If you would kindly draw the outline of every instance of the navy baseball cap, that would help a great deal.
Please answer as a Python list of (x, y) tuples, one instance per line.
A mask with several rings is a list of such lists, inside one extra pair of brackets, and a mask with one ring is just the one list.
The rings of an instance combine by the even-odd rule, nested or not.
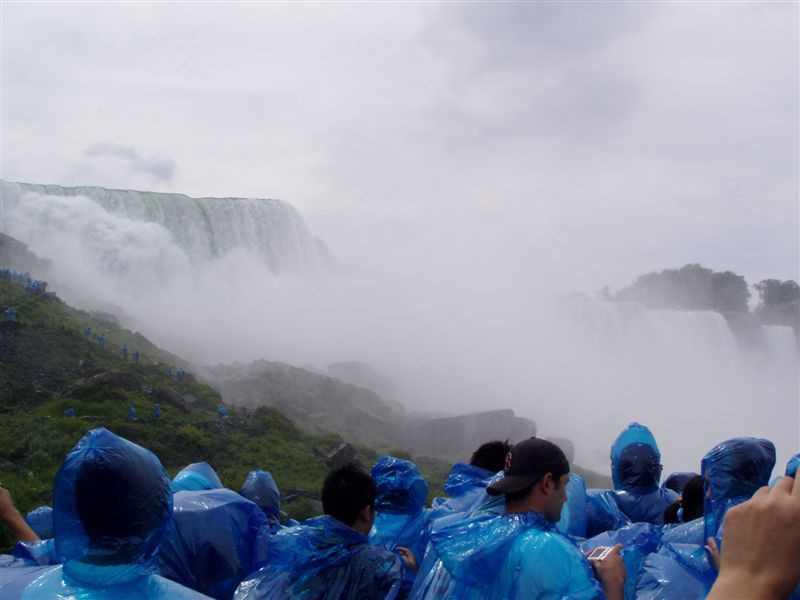
[(497, 495), (519, 491), (540, 480), (545, 474), (550, 473), (557, 478), (570, 472), (569, 463), (563, 451), (555, 444), (546, 440), (532, 437), (515, 445), (506, 456), (504, 476), (496, 482), (487, 487), (486, 491), (490, 495)]

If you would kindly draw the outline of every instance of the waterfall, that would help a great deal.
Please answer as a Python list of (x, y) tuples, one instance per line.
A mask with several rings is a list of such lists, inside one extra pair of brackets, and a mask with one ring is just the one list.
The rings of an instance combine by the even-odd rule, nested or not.
[(331, 268), (333, 261), (324, 245), (312, 236), (299, 214), (290, 204), (279, 200), (242, 198), (193, 198), (180, 194), (107, 189), (99, 187), (69, 187), (8, 182), (2, 181), (3, 219), (4, 232), (30, 245), (35, 252), (53, 228), (62, 233), (69, 232), (95, 246), (95, 250), (110, 259), (105, 262), (108, 267), (125, 268), (124, 261), (115, 261), (110, 257), (118, 255), (126, 242), (143, 244), (158, 234), (153, 230), (137, 238), (112, 233), (123, 229), (126, 222), (131, 227), (147, 224), (163, 229), (168, 239), (155, 240), (162, 248), (170, 242), (175, 246), (170, 252), (180, 251), (192, 263), (208, 261), (237, 249), (243, 250), (261, 258), (272, 272), (314, 272)]

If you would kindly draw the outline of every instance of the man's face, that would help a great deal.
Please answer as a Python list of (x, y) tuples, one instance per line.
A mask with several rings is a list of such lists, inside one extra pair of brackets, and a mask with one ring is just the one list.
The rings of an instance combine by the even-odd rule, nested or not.
[(548, 514), (544, 515), (548, 520), (554, 523), (560, 520), (563, 507), (567, 500), (567, 484), (569, 481), (569, 474), (565, 474), (556, 480), (559, 482), (559, 487), (554, 489), (554, 493), (550, 496), (550, 501), (548, 505)]

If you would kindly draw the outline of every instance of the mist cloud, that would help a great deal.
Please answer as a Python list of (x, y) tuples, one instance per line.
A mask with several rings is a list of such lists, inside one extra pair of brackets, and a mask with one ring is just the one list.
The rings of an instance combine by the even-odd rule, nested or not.
[(173, 160), (155, 157), (142, 157), (133, 146), (120, 145), (109, 142), (96, 142), (84, 150), (84, 156), (92, 158), (107, 158), (116, 159), (125, 163), (132, 173), (148, 175), (156, 183), (169, 183), (173, 181), (177, 171), (177, 165)]

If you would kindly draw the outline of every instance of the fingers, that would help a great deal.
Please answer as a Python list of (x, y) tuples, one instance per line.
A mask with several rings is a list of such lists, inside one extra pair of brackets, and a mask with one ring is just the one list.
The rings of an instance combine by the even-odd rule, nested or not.
[(793, 490), (794, 479), (790, 477), (781, 477), (773, 488), (775, 492), (780, 493), (791, 494)]
[(624, 546), (620, 543), (617, 543), (612, 549), (610, 553), (611, 554), (619, 554), (619, 553), (623, 547)]
[(772, 490), (770, 487), (766, 486), (760, 488), (753, 494), (752, 499), (757, 499), (762, 498), (768, 495)]

